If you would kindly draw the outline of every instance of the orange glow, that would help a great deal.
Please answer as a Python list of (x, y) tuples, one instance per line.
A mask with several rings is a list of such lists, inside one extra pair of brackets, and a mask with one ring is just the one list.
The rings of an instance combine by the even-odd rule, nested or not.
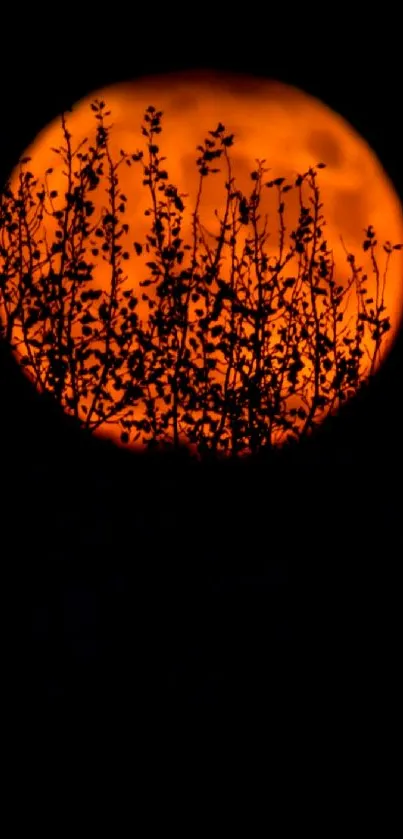
[[(334, 253), (338, 281), (344, 285), (351, 275), (341, 237), (348, 252), (352, 252), (371, 278), (369, 258), (362, 250), (365, 229), (370, 223), (375, 229), (378, 241), (403, 242), (403, 213), (398, 197), (373, 151), (345, 120), (320, 102), (295, 88), (276, 82), (232, 75), (223, 75), (208, 72), (147, 78), (96, 91), (78, 103), (66, 119), (75, 146), (85, 137), (93, 138), (95, 126), (90, 104), (96, 98), (104, 99), (111, 114), (111, 154), (118, 159), (121, 148), (131, 154), (146, 145), (140, 131), (145, 109), (150, 104), (163, 111), (163, 130), (160, 140), (160, 152), (166, 156), (170, 182), (187, 195), (183, 235), (191, 243), (192, 215), (198, 189), (197, 146), (220, 121), (235, 137), (231, 155), (236, 185), (248, 195), (251, 189), (250, 172), (256, 168), (256, 159), (265, 159), (269, 179), (284, 177), (293, 183), (296, 176), (323, 160), (327, 167), (319, 173), (318, 180), (326, 223), (325, 236)], [(150, 203), (150, 197), (142, 182), (141, 166), (123, 167), (119, 171), (120, 187), (128, 196), (126, 220), (130, 225), (127, 247), (132, 255), (134, 241), (143, 242), (150, 229), (149, 219), (143, 216)], [(26, 153), (31, 157), (30, 170), (40, 179), (49, 166), (55, 169), (49, 180), (51, 187), (63, 194), (65, 181), (57, 155), (50, 150), (63, 142), (61, 128), (58, 120), (44, 129)], [(384, 348), (389, 347), (399, 325), (403, 300), (403, 252), (395, 252), (390, 266), (385, 293), (386, 313), (390, 315), (392, 328), (385, 338)], [(222, 213), (226, 175), (225, 171), (205, 179), (201, 208), (203, 223), (210, 233), (219, 232), (215, 209)], [(262, 196), (261, 213), (268, 213), (273, 256), (277, 247), (276, 191), (267, 190)], [(128, 264), (129, 285), (138, 288), (138, 282), (145, 277), (147, 256), (137, 258), (133, 256)], [(287, 230), (297, 225), (298, 204), (296, 192), (291, 190), (286, 199)], [(101, 262), (94, 273), (99, 287), (107, 288), (108, 283), (107, 267)], [(118, 441), (121, 430), (115, 423), (97, 431)], [(98, 210), (102, 208), (102, 188), (92, 198)], [(146, 318), (148, 310), (143, 302), (139, 316)]]

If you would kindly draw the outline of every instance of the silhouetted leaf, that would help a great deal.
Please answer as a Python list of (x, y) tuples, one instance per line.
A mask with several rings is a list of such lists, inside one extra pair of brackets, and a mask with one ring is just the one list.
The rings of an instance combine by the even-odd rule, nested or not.
[(174, 201), (175, 207), (177, 210), (182, 211), (184, 210), (184, 206), (183, 202), (179, 196), (176, 196)]
[(221, 325), (217, 325), (211, 328), (211, 334), (213, 337), (217, 337), (223, 331), (223, 327)]

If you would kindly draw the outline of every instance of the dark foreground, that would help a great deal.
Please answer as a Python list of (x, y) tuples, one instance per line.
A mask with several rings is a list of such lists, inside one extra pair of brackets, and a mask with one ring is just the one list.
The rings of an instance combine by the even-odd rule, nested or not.
[(262, 716), (280, 734), (293, 725), (351, 725), (358, 713), (362, 721), (391, 707), (396, 695), (401, 533), (401, 503), (396, 472), (401, 459), (401, 443), (389, 411), (389, 436), (377, 413), (357, 409), (313, 443), (265, 462), (233, 467), (211, 466), (204, 469), (184, 461), (153, 462), (129, 457), (102, 443), (89, 444), (45, 411), (29, 396), (18, 391), (4, 416), (3, 481), (7, 488), (2, 507), (3, 533), (2, 569), (8, 644), (23, 703), (30, 708), (80, 720), (120, 719), (135, 707), (143, 720), (193, 719), (213, 711), (245, 720)]

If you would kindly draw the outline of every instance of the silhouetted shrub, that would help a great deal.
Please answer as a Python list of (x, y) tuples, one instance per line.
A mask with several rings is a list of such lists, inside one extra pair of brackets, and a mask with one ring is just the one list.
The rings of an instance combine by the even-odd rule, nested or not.
[[(122, 150), (118, 159), (112, 160), (106, 103), (95, 99), (92, 105), (96, 127), (94, 143), (85, 140), (75, 149), (64, 115), (62, 119), (63, 143), (57, 150), (67, 183), (64, 197), (51, 188), (51, 169), (40, 180), (28, 169), (29, 157), (20, 161), (18, 173), (3, 189), (0, 201), (0, 330), (39, 391), (52, 393), (62, 408), (90, 431), (105, 430), (110, 422), (119, 427), (122, 443), (142, 443), (150, 448), (191, 446), (201, 457), (255, 453), (291, 439), (304, 437), (357, 390), (378, 365), (383, 339), (390, 326), (384, 303), (385, 272), (381, 274), (377, 259), (378, 245), (373, 227), (368, 226), (362, 249), (369, 251), (376, 284), (376, 296), (369, 296), (366, 277), (353, 255), (346, 253), (351, 279), (343, 286), (338, 281), (331, 249), (326, 240), (318, 180), (319, 163), (288, 184), (283, 177), (270, 181), (262, 160), (251, 173), (251, 191), (246, 195), (237, 188), (230, 159), (234, 138), (220, 123), (198, 148), (199, 190), (192, 212), (191, 239), (184, 237), (185, 196), (172, 184), (159, 147), (163, 113), (150, 106), (145, 112), (142, 130), (145, 148), (130, 154)], [(149, 231), (143, 242), (134, 241), (125, 215), (129, 200), (119, 186), (120, 166), (142, 166), (144, 188), (149, 192)], [(224, 201), (217, 215), (219, 235), (211, 235), (202, 224), (201, 207), (205, 178), (213, 178), (222, 166), (226, 174)], [(277, 192), (278, 239), (276, 256), (268, 254), (268, 221), (260, 212), (262, 192), (268, 189)], [(299, 206), (298, 225), (287, 235), (285, 220), (287, 193), (297, 191)], [(95, 198), (107, 183), (107, 205), (97, 212)], [(107, 287), (96, 285), (100, 265), (108, 272)], [(354, 318), (346, 318), (347, 301), (355, 294)], [(394, 249), (402, 247), (385, 243), (387, 268)], [(136, 260), (141, 280), (135, 282)]]

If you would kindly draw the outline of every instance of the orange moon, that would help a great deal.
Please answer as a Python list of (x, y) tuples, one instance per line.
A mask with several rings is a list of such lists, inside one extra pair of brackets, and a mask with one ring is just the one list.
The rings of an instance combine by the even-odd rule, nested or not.
[[(378, 158), (364, 139), (340, 116), (320, 101), (294, 87), (278, 82), (238, 75), (204, 71), (145, 78), (94, 91), (76, 104), (66, 116), (68, 128), (76, 145), (85, 137), (93, 138), (95, 130), (94, 117), (90, 107), (95, 98), (104, 100), (111, 113), (110, 147), (113, 155), (119, 156), (121, 148), (131, 154), (146, 146), (140, 130), (146, 108), (151, 104), (163, 112), (163, 129), (159, 143), (161, 154), (165, 155), (170, 182), (187, 195), (188, 216), (184, 223), (184, 239), (191, 236), (192, 215), (198, 188), (197, 147), (220, 121), (235, 136), (231, 156), (236, 184), (247, 195), (251, 191), (250, 173), (256, 168), (256, 159), (265, 160), (269, 178), (285, 177), (292, 184), (298, 175), (320, 162), (327, 164), (318, 177), (326, 228), (326, 238), (333, 251), (338, 277), (342, 284), (347, 282), (350, 272), (345, 250), (356, 255), (358, 263), (370, 274), (369, 257), (362, 250), (365, 228), (373, 224), (380, 245), (387, 240), (395, 244), (403, 241), (403, 212), (399, 199)], [(129, 249), (133, 250), (133, 241), (142, 242), (149, 231), (149, 220), (143, 216), (151, 200), (142, 184), (142, 168), (122, 166), (119, 175), (121, 188), (128, 196), (126, 220), (130, 225)], [(59, 159), (50, 149), (62, 143), (61, 124), (59, 119), (45, 128), (26, 152), (31, 158), (29, 168), (39, 179), (50, 166), (55, 170), (49, 180), (52, 189), (64, 191)], [(395, 251), (389, 270), (385, 293), (385, 306), (391, 320), (391, 329), (384, 340), (389, 348), (398, 328), (403, 304), (403, 252)], [(214, 212), (223, 208), (226, 176), (224, 172), (205, 179), (201, 208), (204, 226), (213, 233), (219, 226)], [(273, 219), (273, 253), (276, 245), (276, 197), (270, 189), (262, 195), (261, 211)], [(145, 273), (144, 262), (132, 258), (128, 264), (129, 283), (135, 290)], [(288, 229), (297, 224), (297, 193), (290, 191), (286, 201)], [(97, 432), (118, 441), (121, 430), (117, 425), (109, 424)], [(105, 270), (102, 263), (96, 269), (95, 278), (100, 287), (106, 287)]]

